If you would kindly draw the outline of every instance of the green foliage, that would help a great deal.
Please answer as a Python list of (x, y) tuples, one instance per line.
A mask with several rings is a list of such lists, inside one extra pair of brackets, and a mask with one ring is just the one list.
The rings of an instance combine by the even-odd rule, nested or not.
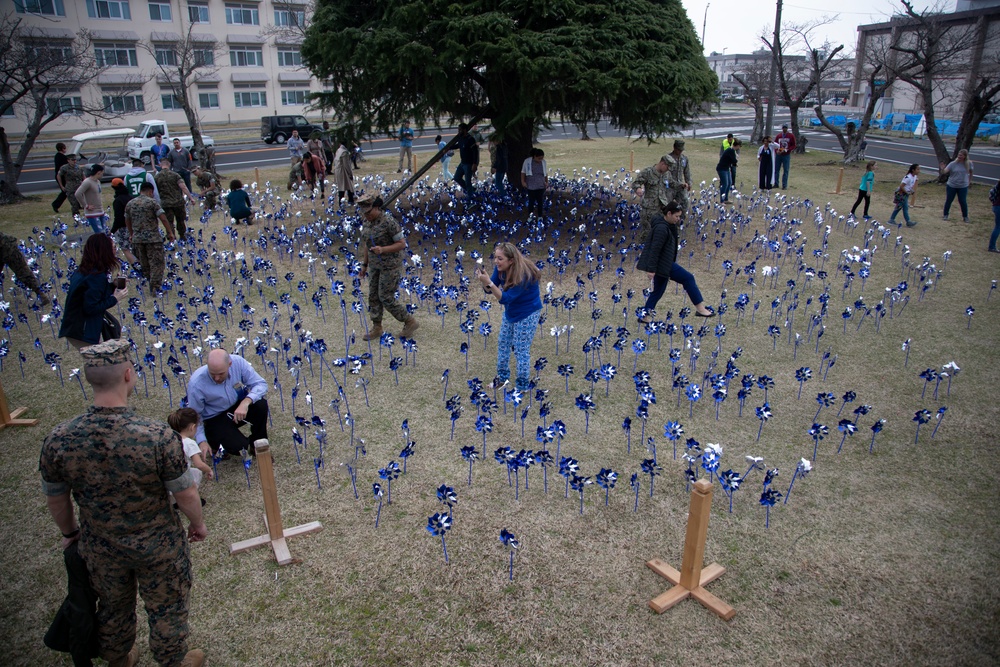
[(490, 118), (499, 133), (519, 143), (531, 140), (529, 135), (550, 113), (583, 120), (606, 116), (615, 124), (649, 138), (686, 126), (701, 103), (712, 98), (718, 81), (701, 54), (701, 44), (679, 0), (591, 2), (584, 0), (558, 0), (542, 3), (525, 0), (476, 0), (460, 3), (437, 0), (320, 0), (301, 52), (314, 75), (335, 82), (334, 89), (319, 96), (319, 103), (352, 122), (388, 133), (405, 117), (419, 124), (445, 116), (461, 119), (479, 115)]

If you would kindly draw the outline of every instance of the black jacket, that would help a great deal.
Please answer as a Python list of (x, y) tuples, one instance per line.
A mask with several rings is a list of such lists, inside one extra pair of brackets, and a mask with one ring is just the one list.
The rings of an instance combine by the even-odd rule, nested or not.
[(76, 270), (71, 277), (59, 337), (68, 337), (84, 341), (91, 345), (100, 342), (105, 311), (119, 303), (114, 296), (115, 285), (109, 281), (107, 274), (95, 274), (85, 275)]
[(728, 148), (723, 153), (717, 165), (716, 170), (728, 170), (737, 166), (738, 156), (734, 148)]
[(90, 659), (98, 656), (98, 645), (96, 609), (98, 597), (91, 586), (86, 564), (78, 552), (78, 543), (74, 542), (63, 552), (68, 578), (68, 594), (44, 637), (45, 645), (54, 650), (71, 654), (77, 667), (92, 664)]
[(126, 228), (125, 217), (125, 205), (132, 199), (131, 195), (126, 187), (121, 187), (115, 189), (115, 196), (113, 202), (113, 210), (114, 216), (113, 220), (112, 233), (116, 232), (120, 229)]
[(651, 229), (644, 248), (637, 265), (637, 269), (651, 273), (668, 278), (672, 267), (676, 260), (678, 245), (677, 227), (668, 223), (662, 215), (655, 215), (651, 220)]

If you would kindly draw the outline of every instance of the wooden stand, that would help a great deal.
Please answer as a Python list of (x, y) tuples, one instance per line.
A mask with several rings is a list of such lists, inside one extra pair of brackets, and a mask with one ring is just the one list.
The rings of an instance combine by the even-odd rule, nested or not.
[(39, 419), (23, 419), (17, 418), (28, 409), (25, 407), (16, 408), (13, 412), (9, 410), (5, 393), (0, 383), (0, 429), (10, 426), (34, 426), (39, 423)]
[(318, 521), (283, 530), (280, 509), (278, 504), (272, 459), (268, 440), (262, 439), (255, 442), (257, 461), (265, 508), (264, 524), (268, 532), (263, 535), (232, 544), (230, 548), (231, 556), (269, 543), (279, 565), (286, 565), (298, 562), (290, 555), (285, 538), (321, 531), (323, 526)]
[(842, 184), (844, 173), (844, 169), (842, 166), (839, 171), (836, 188), (836, 190), (827, 194), (837, 194), (837, 195), (841, 194)]
[(691, 495), (691, 501), (681, 571), (675, 569), (660, 559), (649, 560), (645, 565), (672, 583), (673, 587), (649, 602), (649, 607), (658, 613), (662, 613), (688, 597), (692, 597), (724, 620), (730, 620), (735, 614), (735, 609), (706, 590), (704, 586), (725, 574), (725, 568), (715, 563), (702, 567), (712, 495), (712, 485), (706, 480), (698, 480), (694, 485)]

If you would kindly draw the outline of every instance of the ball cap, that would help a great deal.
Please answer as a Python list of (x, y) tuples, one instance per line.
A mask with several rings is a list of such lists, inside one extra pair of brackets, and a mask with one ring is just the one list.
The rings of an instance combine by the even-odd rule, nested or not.
[(363, 195), (357, 199), (357, 206), (366, 208), (369, 207), (374, 207), (381, 208), (383, 205), (383, 200), (379, 195), (372, 193)]
[(116, 339), (102, 342), (98, 344), (82, 348), (79, 352), (84, 359), (86, 367), (96, 367), (113, 366), (130, 362), (130, 343), (126, 340)]
[(124, 185), (124, 181), (120, 178), (114, 178), (111, 182), (111, 186), (114, 188)]
[(684, 149), (685, 145), (685, 141), (681, 139), (678, 139), (673, 142), (673, 145), (674, 149)]

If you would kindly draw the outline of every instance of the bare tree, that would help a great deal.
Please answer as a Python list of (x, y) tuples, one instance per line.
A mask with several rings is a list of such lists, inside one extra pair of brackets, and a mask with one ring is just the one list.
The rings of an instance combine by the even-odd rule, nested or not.
[(961, 148), (968, 148), (983, 117), (996, 105), (995, 98), (999, 89), (996, 71), (966, 84), (963, 118), (958, 132), (965, 144), (956, 141), (954, 153), (950, 153), (937, 127), (935, 103), (941, 101), (945, 83), (969, 79), (975, 48), (979, 42), (980, 32), (986, 30), (985, 24), (949, 21), (938, 7), (918, 13), (908, 0), (901, 0), (906, 16), (902, 21), (899, 38), (889, 47), (896, 52), (894, 72), (897, 78), (913, 87), (921, 97), (927, 137), (940, 163), (948, 163)]
[[(85, 114), (102, 119), (119, 118), (125, 111), (115, 111), (100, 98), (92, 99), (80, 93), (111, 68), (106, 59), (97, 57), (92, 38), (87, 31), (81, 30), (72, 38), (56, 39), (41, 29), (24, 25), (21, 19), (9, 13), (0, 16), (0, 118), (14, 114), (25, 120), (26, 128), (16, 156), (12, 155), (12, 149), (4, 128), (0, 124), (0, 161), (3, 165), (4, 179), (0, 181), (0, 204), (12, 203), (23, 199), (17, 183), (26, 160), (41, 132), (45, 127), (67, 114)], [(142, 90), (141, 77), (122, 77), (115, 82), (122, 96)]]
[(754, 108), (754, 125), (749, 142), (754, 144), (758, 143), (764, 135), (764, 120), (763, 95), (770, 77), (771, 59), (767, 59), (755, 59), (747, 62), (742, 72), (734, 73), (732, 78), (740, 85), (744, 92), (745, 101)]
[[(878, 102), (895, 80), (895, 75), (891, 67), (887, 66), (891, 36), (886, 36), (885, 40), (866, 45), (866, 52), (856, 56), (864, 59), (861, 68), (864, 73), (869, 93), (859, 126), (849, 122), (843, 130), (829, 122), (820, 102), (815, 108), (815, 112), (822, 125), (836, 137), (844, 153), (843, 164), (849, 164), (860, 160), (862, 153), (861, 146), (870, 127)], [(820, 74), (821, 59), (815, 51), (810, 58), (817, 82), (816, 93), (818, 100), (823, 100), (822, 86), (823, 78)]]
[[(783, 29), (776, 39), (769, 40), (767, 34), (761, 35), (761, 39), (776, 56), (778, 65), (777, 74), (782, 102), (788, 106), (791, 119), (791, 128), (797, 144), (801, 144), (798, 113), (805, 100), (819, 84), (825, 74), (837, 61), (838, 54), (845, 48), (842, 44), (832, 48), (827, 43), (822, 51), (811, 46), (816, 31), (836, 20), (836, 16), (800, 24), (793, 24)], [(788, 55), (801, 48), (809, 55), (806, 59), (789, 59)]]
[(161, 86), (167, 86), (184, 112), (193, 141), (193, 151), (203, 167), (211, 173), (216, 174), (214, 151), (205, 147), (201, 131), (201, 123), (196, 104), (197, 100), (193, 87), (198, 81), (208, 78), (218, 70), (217, 61), (221, 54), (219, 44), (212, 36), (198, 34), (192, 31), (196, 24), (191, 23), (184, 35), (171, 35), (160, 40), (142, 42), (141, 47), (155, 57)]

